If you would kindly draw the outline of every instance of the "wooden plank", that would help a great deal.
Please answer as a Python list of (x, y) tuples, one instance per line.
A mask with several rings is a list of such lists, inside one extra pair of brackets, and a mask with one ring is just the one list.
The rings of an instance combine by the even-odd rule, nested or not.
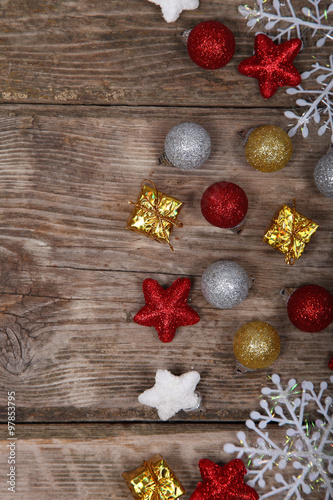
[[(319, 334), (301, 333), (290, 324), (280, 293), (281, 287), (315, 283), (332, 290), (332, 200), (324, 197), (316, 190), (312, 175), (315, 163), (328, 149), (328, 137), (305, 141), (298, 136), (293, 140), (295, 151), (291, 164), (277, 174), (264, 174), (253, 170), (246, 162), (237, 130), (267, 122), (267, 109), (252, 110), (250, 118), (246, 109), (216, 110), (177, 108), (118, 108), (6, 106), (0, 109), (0, 178), (2, 219), (0, 236), (1, 300), (0, 316), (2, 421), (6, 421), (4, 394), (9, 390), (17, 391), (18, 421), (107, 421), (158, 420), (156, 412), (139, 404), (137, 398), (140, 393), (153, 385), (156, 369), (165, 367), (178, 375), (193, 368), (201, 373), (202, 379), (198, 388), (203, 397), (205, 412), (197, 414), (179, 413), (174, 420), (196, 421), (244, 421), (252, 410), (258, 408), (260, 387), (267, 384), (267, 375), (276, 372), (283, 375), (284, 381), (294, 377), (318, 382), (328, 377), (327, 362), (333, 351), (331, 327)], [(132, 318), (143, 304), (142, 281), (151, 276), (167, 287), (179, 276), (188, 276), (192, 279), (191, 303), (202, 318), (196, 326), (180, 328), (172, 344), (161, 344), (154, 330), (134, 324)], [(123, 229), (131, 209), (126, 202), (137, 198), (141, 181), (147, 177), (156, 182), (160, 189), (186, 202), (180, 217), (185, 228), (175, 229), (172, 240), (176, 251)], [(262, 235), (275, 210), (283, 203), (291, 203), (297, 197), (298, 209), (319, 223), (320, 228), (295, 266), (287, 267), (282, 256), (262, 242)], [(244, 376), (235, 376), (232, 343), (234, 332), (249, 320), (267, 320), (278, 330), (282, 341), (282, 353), (272, 367)], [(181, 119), (196, 121), (205, 126), (212, 136), (213, 148), (211, 157), (202, 169), (186, 172), (167, 166), (156, 165), (167, 130)], [(219, 180), (232, 180), (244, 188), (251, 200), (246, 229), (241, 236), (210, 226), (200, 214), (200, 199), (207, 186)], [(222, 311), (211, 307), (200, 293), (200, 277), (208, 265), (220, 259), (231, 259), (241, 264), (256, 281), (247, 299), (235, 309)], [(279, 110), (270, 110), (269, 123), (286, 124)]]
[[(19, 0), (2, 1), (0, 8), (1, 56), (0, 89), (0, 102), (94, 104), (112, 105), (116, 104), (226, 107), (289, 107), (295, 105), (295, 99), (287, 95), (284, 89), (280, 89), (273, 98), (266, 101), (259, 94), (257, 81), (239, 74), (237, 69), (240, 61), (252, 55), (255, 30), (250, 32), (237, 10), (240, 3), (233, 0), (219, 0), (201, 1), (199, 10), (183, 12), (177, 22), (168, 24), (163, 19), (159, 7), (143, 0), (103, 0), (72, 2), (55, 2), (51, 0), (38, 0), (23, 2)], [(236, 52), (231, 62), (222, 70), (210, 71), (201, 69), (190, 60), (186, 47), (181, 41), (181, 34), (207, 18), (221, 20), (234, 32), (236, 40)], [(319, 36), (312, 38), (310, 31), (304, 34), (305, 48), (297, 57), (296, 64), (300, 72), (308, 71), (315, 59), (326, 64), (331, 51), (329, 44), (318, 49), (315, 44)], [(294, 0), (293, 4), (296, 12), (302, 17), (301, 9), (305, 3), (300, 0)], [(306, 85), (318, 85), (313, 77)], [(333, 20), (330, 13), (327, 23)]]
[[(85, 500), (130, 499), (131, 495), (121, 476), (122, 472), (135, 469), (141, 464), (143, 459), (148, 459), (156, 453), (162, 454), (180, 480), (187, 492), (182, 498), (188, 500), (200, 479), (198, 461), (204, 457), (223, 465), (236, 457), (223, 452), (223, 447), (227, 442), (238, 443), (237, 432), (241, 430), (246, 431), (249, 442), (255, 442), (255, 437), (246, 429), (245, 425), (187, 424), (160, 425), (156, 424), (114, 425), (96, 425), (20, 425), (17, 430), (16, 462), (17, 466), (16, 489), (15, 498), (22, 500), (44, 499), (54, 497), (60, 500), (71, 499)], [(2, 496), (5, 492), (8, 451), (5, 426), (1, 426), (0, 452), (0, 468), (2, 472), (0, 483)], [(286, 438), (284, 429), (269, 428), (270, 438), (278, 445), (285, 443)], [(280, 471), (290, 481), (289, 470), (283, 472), (276, 467), (264, 475), (268, 487), (275, 482), (273, 475)], [(310, 500), (318, 500), (323, 498), (323, 493), (317, 492), (315, 483)], [(258, 493), (264, 491), (257, 487)], [(12, 497), (8, 494), (5, 499)]]

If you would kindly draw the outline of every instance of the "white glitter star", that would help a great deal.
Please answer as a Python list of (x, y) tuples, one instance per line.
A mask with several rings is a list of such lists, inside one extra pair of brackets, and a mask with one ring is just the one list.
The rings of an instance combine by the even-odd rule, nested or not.
[(200, 379), (200, 374), (196, 371), (190, 371), (177, 377), (167, 370), (157, 370), (155, 378), (155, 386), (143, 392), (138, 398), (139, 402), (143, 404), (157, 409), (160, 420), (167, 420), (181, 410), (192, 410), (199, 407), (201, 399), (199, 395), (194, 393), (194, 391)]
[(179, 16), (183, 10), (192, 10), (198, 8), (199, 4), (199, 0), (148, 0), (151, 2), (161, 7), (163, 16), (165, 20), (170, 23), (175, 21)]

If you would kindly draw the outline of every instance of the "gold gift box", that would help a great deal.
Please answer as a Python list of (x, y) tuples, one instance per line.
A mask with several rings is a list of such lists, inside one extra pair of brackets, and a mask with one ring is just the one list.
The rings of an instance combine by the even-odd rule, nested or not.
[(286, 255), (285, 260), (288, 264), (293, 265), (295, 260), (299, 259), (309, 241), (319, 226), (314, 222), (295, 210), (295, 203), (292, 209), (286, 205), (284, 205), (276, 212), (269, 228), (265, 234), (263, 240), (274, 248)]
[(185, 490), (166, 462), (161, 455), (156, 454), (149, 460), (135, 470), (130, 472), (124, 472), (122, 476), (135, 499), (148, 500), (173, 500), (178, 498), (184, 494)]
[[(127, 229), (137, 232), (160, 242), (168, 242), (169, 246), (173, 249), (169, 241), (171, 232), (174, 225), (182, 228), (182, 223), (176, 220), (183, 203), (180, 201), (157, 190), (155, 184), (147, 180), (142, 182), (141, 191), (137, 203), (129, 202), (134, 205), (132, 213), (127, 223)], [(152, 184), (150, 187), (146, 182)]]

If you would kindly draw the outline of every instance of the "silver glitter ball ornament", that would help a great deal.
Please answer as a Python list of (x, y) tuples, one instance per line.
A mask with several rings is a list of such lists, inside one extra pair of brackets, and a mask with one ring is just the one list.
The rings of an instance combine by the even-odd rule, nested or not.
[(198, 124), (190, 122), (183, 122), (173, 127), (166, 136), (164, 147), (164, 154), (168, 162), (177, 167), (184, 170), (189, 170), (198, 168), (206, 162), (211, 152), (211, 140), (207, 130)]
[(202, 293), (208, 302), (215, 307), (223, 309), (230, 309), (241, 303), (247, 296), (250, 282), (247, 274), (243, 267), (233, 261), (225, 260), (221, 260), (214, 263), (207, 268), (202, 277), (201, 286)]
[(333, 198), (333, 151), (331, 151), (321, 158), (316, 165), (314, 171), (314, 179), (317, 187), (320, 192), (326, 197)]

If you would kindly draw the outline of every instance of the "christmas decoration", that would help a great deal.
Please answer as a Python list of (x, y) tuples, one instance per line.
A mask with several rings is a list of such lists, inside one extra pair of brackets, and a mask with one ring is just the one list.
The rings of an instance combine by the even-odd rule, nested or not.
[[(263, 475), (277, 466), (280, 471), (274, 476), (278, 486), (271, 486), (270, 490), (260, 495), (261, 500), (273, 497), (279, 500), (303, 499), (302, 491), (306, 496), (316, 490), (321, 491), (323, 500), (333, 499), (333, 485), (331, 481), (333, 470), (333, 456), (331, 452), (333, 432), (332, 397), (324, 394), (328, 386), (327, 382), (321, 382), (320, 389), (316, 393), (313, 383), (309, 381), (303, 381), (300, 388), (295, 379), (291, 379), (285, 387), (281, 385), (279, 376), (275, 373), (271, 379), (276, 388), (264, 387), (261, 391), (264, 397), (260, 402), (263, 414), (256, 411), (250, 412), (251, 419), (246, 421), (247, 428), (254, 431), (258, 436), (255, 445), (248, 444), (248, 435), (241, 431), (236, 434), (242, 445), (238, 446), (229, 443), (224, 446), (224, 452), (229, 453), (238, 453), (236, 458), (242, 458), (244, 454), (248, 455), (248, 474), (254, 478), (247, 483), (255, 488), (256, 484), (262, 489), (267, 485)], [(262, 432), (271, 422), (286, 427), (286, 435), (285, 442), (281, 445), (271, 440), (268, 431)], [(311, 424), (303, 419), (309, 402), (315, 406), (319, 418)], [(290, 462), (297, 473), (288, 474), (288, 478), (283, 477), (283, 472)], [(333, 383), (333, 375), (329, 380)], [(249, 468), (251, 461), (253, 469)], [(259, 421), (258, 425), (254, 421)]]
[(277, 250), (285, 254), (285, 262), (290, 265), (294, 264), (295, 260), (299, 259), (309, 241), (319, 226), (317, 224), (300, 213), (296, 211), (295, 201), (292, 209), (285, 205), (282, 206), (275, 214), (269, 228), (265, 234), (263, 240)]
[(190, 411), (197, 409), (200, 405), (201, 397), (194, 392), (197, 385), (200, 379), (200, 374), (196, 371), (190, 371), (177, 377), (167, 370), (157, 370), (155, 380), (155, 384), (152, 388), (145, 391), (141, 394), (138, 399), (140, 403), (157, 409), (159, 418), (164, 421), (169, 419), (181, 410)]
[(185, 490), (165, 460), (161, 455), (157, 454), (147, 461), (143, 461), (143, 465), (139, 467), (135, 470), (130, 472), (124, 472), (122, 476), (135, 499), (148, 500), (175, 500), (184, 494)]
[(312, 75), (317, 73), (316, 80), (320, 87), (316, 88), (305, 89), (301, 85), (296, 88), (287, 89), (287, 93), (291, 95), (306, 95), (306, 99), (302, 98), (296, 100), (296, 104), (301, 107), (307, 108), (300, 117), (293, 111), (287, 111), (284, 113), (286, 117), (297, 120), (297, 123), (288, 132), (290, 136), (294, 136), (300, 127), (303, 138), (308, 137), (309, 133), (308, 125), (312, 120), (315, 124), (319, 124), (322, 120), (322, 124), (318, 129), (318, 136), (323, 135), (327, 130), (331, 130), (331, 141), (333, 141), (333, 56), (330, 56), (328, 66), (321, 65), (317, 62), (312, 65), (312, 70), (302, 73), (302, 80), (306, 80)]
[(331, 148), (329, 152), (319, 160), (315, 167), (314, 172), (314, 179), (317, 187), (320, 192), (326, 197), (333, 198), (333, 149)]
[(258, 500), (259, 496), (254, 489), (244, 483), (244, 476), (247, 472), (243, 462), (239, 459), (233, 460), (222, 467), (207, 459), (203, 459), (199, 461), (199, 467), (203, 482), (199, 482), (197, 487), (191, 496), (189, 500)]
[(242, 224), (248, 209), (248, 199), (245, 193), (241, 187), (231, 182), (217, 182), (208, 187), (204, 193), (201, 200), (201, 210), (203, 215), (208, 222), (213, 225), (222, 228), (234, 229), (237, 233), (241, 231), (240, 225)]
[(188, 122), (183, 122), (173, 127), (166, 136), (164, 147), (164, 151), (159, 158), (159, 162), (169, 164), (177, 167), (183, 170), (191, 170), (201, 167), (207, 160), (211, 151), (211, 140), (209, 134), (203, 127), (196, 123)]
[[(127, 224), (127, 229), (137, 232), (153, 239), (159, 242), (167, 242), (172, 251), (173, 249), (169, 239), (171, 232), (173, 226), (182, 227), (182, 223), (177, 220), (178, 215), (183, 203), (176, 199), (157, 190), (156, 186), (152, 181), (144, 180), (141, 185), (141, 191), (137, 203), (129, 202), (135, 206)], [(150, 183), (152, 187), (146, 184)]]
[(193, 10), (199, 7), (199, 0), (148, 0), (151, 2), (161, 7), (163, 16), (166, 22), (170, 23), (176, 21), (183, 10)]
[(250, 282), (247, 274), (243, 267), (236, 263), (228, 260), (221, 260), (214, 263), (207, 268), (202, 277), (201, 284), (201, 290), (206, 300), (215, 307), (223, 309), (230, 309), (241, 303), (247, 296)]
[(328, 327), (333, 319), (333, 298), (329, 291), (318, 285), (305, 285), (300, 287), (292, 293), (287, 303), (287, 312), (290, 320), (296, 328), (302, 331), (312, 333), (321, 331)]
[[(333, 3), (326, 9), (327, 3), (320, 0), (307, 0), (307, 5), (302, 7), (302, 13), (305, 18), (298, 17), (296, 14), (296, 9), (293, 5), (291, 0), (284, 2), (277, 0), (272, 0), (269, 2), (261, 0), (256, 0), (256, 4), (258, 8), (252, 8), (246, 5), (238, 8), (241, 15), (249, 19), (247, 26), (251, 28), (255, 26), (269, 30), (273, 28), (277, 28), (277, 33), (273, 38), (274, 41), (281, 42), (282, 38), (286, 36), (288, 40), (296, 34), (297, 38), (302, 38), (302, 32), (307, 34), (312, 30), (312, 37), (318, 34), (323, 34), (316, 42), (317, 47), (322, 47), (325, 43), (327, 39), (331, 39), (333, 34), (332, 23), (328, 22), (328, 14), (333, 12)], [(328, 24), (323, 24), (324, 20)], [(306, 0), (303, 0), (303, 5)], [(322, 13), (320, 8), (322, 6)]]
[(263, 97), (267, 99), (273, 96), (279, 87), (287, 86), (291, 86), (295, 87), (301, 83), (301, 76), (293, 64), (293, 62), (301, 47), (301, 40), (297, 38), (289, 40), (277, 46), (266, 34), (258, 34), (255, 38), (254, 47), (255, 55), (241, 62), (238, 67), (239, 72), (244, 75), (258, 79), (260, 92)]
[(134, 321), (140, 325), (149, 326), (153, 326), (157, 330), (160, 340), (165, 343), (171, 342), (175, 335), (176, 329), (181, 326), (193, 325), (199, 322), (200, 318), (198, 314), (187, 304), (187, 300), (191, 286), (190, 278), (178, 278), (169, 288), (163, 289), (156, 280), (150, 279), (145, 279), (143, 283), (143, 291), (146, 304), (134, 317)]
[(333, 357), (332, 357), (329, 362), (328, 365), (329, 369), (333, 370)]
[(199, 66), (205, 69), (218, 69), (225, 66), (230, 61), (234, 54), (235, 50), (235, 41), (234, 36), (230, 29), (218, 21), (204, 21), (195, 26), (190, 32), (188, 37), (187, 44), (188, 52), (191, 59)]
[(236, 359), (241, 365), (241, 367), (251, 370), (268, 367), (276, 360), (280, 352), (280, 338), (276, 330), (268, 323), (261, 321), (252, 321), (245, 324), (236, 331), (233, 343), (233, 348)]
[[(258, 9), (252, 9), (248, 6), (240, 6), (239, 11), (244, 17), (249, 18), (248, 26), (253, 27), (263, 23), (262, 28), (269, 30), (277, 27), (277, 32), (272, 39), (280, 43), (283, 37), (291, 38), (294, 34), (300, 39), (305, 32), (307, 37), (311, 31), (313, 36), (319, 36), (316, 43), (318, 47), (322, 47), (327, 40), (331, 40), (333, 31), (332, 24), (329, 20), (329, 14), (333, 14), (333, 3), (327, 8), (327, 2), (319, 0), (307, 0), (307, 6), (303, 6), (302, 11), (303, 18), (296, 14), (297, 10), (292, 4), (292, 0), (283, 3), (278, 0), (270, 2), (264, 2), (257, 0)], [(333, 56), (330, 56), (328, 65), (322, 65), (317, 62), (312, 65), (312, 70), (302, 73), (301, 77), (303, 81), (309, 78), (312, 74), (317, 73), (317, 81), (319, 88), (304, 89), (300, 84), (297, 88), (287, 89), (287, 93), (291, 95), (305, 94), (307, 98), (297, 99), (296, 104), (301, 107), (309, 108), (300, 116), (289, 110), (284, 113), (286, 117), (297, 120), (297, 124), (288, 131), (290, 136), (296, 135), (296, 131), (300, 128), (305, 139), (309, 133), (308, 124), (312, 121), (318, 125), (322, 119), (323, 123), (318, 130), (318, 134), (323, 135), (327, 130), (331, 130), (331, 140), (333, 140)]]
[(250, 129), (246, 135), (245, 154), (248, 163), (254, 168), (262, 172), (275, 172), (285, 167), (288, 163), (292, 155), (293, 151), (292, 143), (286, 132), (280, 127), (272, 125), (267, 125), (258, 127), (254, 129)]

